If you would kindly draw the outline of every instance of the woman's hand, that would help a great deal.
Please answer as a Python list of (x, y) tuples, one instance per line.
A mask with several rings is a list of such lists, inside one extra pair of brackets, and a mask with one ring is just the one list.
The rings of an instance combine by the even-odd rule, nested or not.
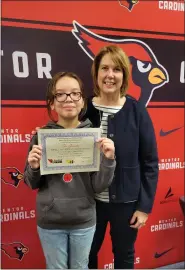
[(115, 157), (115, 151), (114, 142), (110, 139), (102, 137), (103, 138), (98, 139), (97, 141), (99, 145), (101, 151), (102, 151), (106, 158), (110, 159), (114, 159)]
[(32, 149), (29, 153), (28, 158), (28, 162), (31, 168), (34, 169), (39, 169), (40, 165), (40, 162), (42, 154), (42, 149), (41, 145), (33, 145)]
[[(145, 224), (148, 218), (148, 214), (137, 210), (138, 211), (135, 211), (131, 219), (130, 224), (131, 224), (130, 227), (137, 229), (139, 229), (144, 226), (147, 224)], [(135, 225), (132, 225), (133, 224)]]

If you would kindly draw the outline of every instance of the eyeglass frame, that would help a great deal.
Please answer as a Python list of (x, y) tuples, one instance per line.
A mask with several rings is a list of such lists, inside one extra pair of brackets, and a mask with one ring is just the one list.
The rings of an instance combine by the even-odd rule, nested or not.
[[(57, 101), (57, 102), (61, 103), (66, 101), (68, 97), (69, 96), (72, 101), (79, 101), (82, 97), (83, 96), (81, 92), (72, 92), (70, 93), (58, 93), (54, 94), (54, 97)], [(66, 98), (62, 101), (58, 101), (57, 97), (57, 94), (65, 94), (66, 96)], [(71, 97), (71, 94), (74, 94), (75, 93), (79, 94), (79, 99), (75, 100)]]

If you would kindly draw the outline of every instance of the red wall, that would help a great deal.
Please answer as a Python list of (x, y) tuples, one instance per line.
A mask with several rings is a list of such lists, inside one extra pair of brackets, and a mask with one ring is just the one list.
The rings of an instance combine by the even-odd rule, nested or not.
[[(153, 212), (150, 216), (146, 226), (140, 231), (136, 247), (136, 255), (135, 264), (136, 268), (154, 268), (184, 260), (184, 219), (179, 203), (179, 198), (184, 192), (184, 84), (185, 80), (184, 71), (184, 1), (139, 1), (129, 9), (128, 1), (116, 1), (27, 1), (2, 1), (2, 125), (1, 140), (2, 152), (1, 185), (2, 195), (1, 218), (2, 237), (1, 243), (2, 268), (34, 268), (45, 268), (45, 263), (39, 240), (36, 232), (35, 207), (35, 198), (36, 192), (30, 190), (23, 182), (23, 173), (25, 161), (31, 136), (31, 130), (46, 123), (48, 118), (45, 108), (45, 95), (47, 82), (55, 72), (67, 70), (76, 72), (84, 81), (87, 95), (92, 94), (92, 83), (90, 72), (93, 56), (102, 45), (112, 43), (120, 45), (127, 53), (132, 63), (129, 93), (138, 99), (146, 105), (152, 118), (156, 133), (159, 151), (159, 182)], [(105, 240), (99, 256), (99, 268), (113, 268), (113, 260), (108, 228)]]

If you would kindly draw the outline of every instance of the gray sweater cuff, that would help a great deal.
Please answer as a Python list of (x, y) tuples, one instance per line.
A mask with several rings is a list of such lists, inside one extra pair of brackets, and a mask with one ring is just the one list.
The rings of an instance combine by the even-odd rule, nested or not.
[(28, 168), (28, 172), (31, 176), (36, 177), (40, 177), (40, 168), (36, 169), (31, 168), (29, 164), (28, 166), (27, 170)]
[(110, 159), (106, 158), (103, 154), (102, 156), (102, 164), (107, 167), (115, 167), (116, 165), (116, 160), (114, 159)]

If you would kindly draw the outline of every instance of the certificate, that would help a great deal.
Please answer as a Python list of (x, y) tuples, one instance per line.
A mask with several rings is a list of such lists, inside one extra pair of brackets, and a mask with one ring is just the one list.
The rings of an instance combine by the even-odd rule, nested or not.
[(63, 173), (82, 172), (99, 171), (100, 161), (100, 151), (97, 145), (96, 140), (101, 137), (101, 133), (100, 128), (84, 128), (80, 129), (39, 129), (38, 134), (38, 142), (42, 147), (42, 157), (40, 163), (40, 167), (41, 175), (54, 174)]

